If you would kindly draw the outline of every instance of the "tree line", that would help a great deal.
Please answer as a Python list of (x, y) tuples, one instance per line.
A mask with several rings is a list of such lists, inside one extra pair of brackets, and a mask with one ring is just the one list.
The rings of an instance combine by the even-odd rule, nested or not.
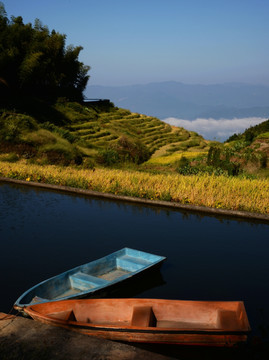
[(24, 24), (22, 16), (8, 18), (3, 3), (0, 1), (0, 100), (5, 101), (11, 98), (30, 96), (36, 97), (48, 100), (53, 100), (59, 97), (65, 97), (70, 100), (75, 100), (79, 101), (83, 99), (83, 92), (89, 79), (88, 71), (91, 69), (78, 60), (82, 48), (81, 46), (66, 46), (66, 35), (58, 33), (55, 30), (49, 31), (48, 27), (43, 25), (39, 19), (35, 19), (34, 26), (30, 23)]

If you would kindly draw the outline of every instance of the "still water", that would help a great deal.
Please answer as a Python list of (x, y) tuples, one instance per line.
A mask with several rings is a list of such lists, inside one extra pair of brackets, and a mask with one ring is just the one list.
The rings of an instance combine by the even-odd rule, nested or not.
[(1, 286), (0, 311), (8, 312), (17, 298), (26, 290), (40, 281), (81, 264), (88, 262), (124, 247), (131, 247), (167, 257), (159, 272), (130, 287), (126, 285), (117, 296), (125, 296), (196, 300), (244, 300), (254, 338), (267, 342), (269, 337), (269, 224), (195, 214), (160, 208), (99, 199), (0, 183), (0, 239), (1, 243), (0, 260)]

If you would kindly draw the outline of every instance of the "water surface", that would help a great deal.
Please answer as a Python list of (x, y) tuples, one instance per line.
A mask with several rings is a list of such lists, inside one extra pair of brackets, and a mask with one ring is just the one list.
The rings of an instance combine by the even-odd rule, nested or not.
[(149, 206), (144, 206), (68, 194), (3, 183), (0, 183), (0, 232), (1, 250), (0, 254), (1, 288), (0, 311), (8, 312), (17, 298), (30, 287), (43, 280), (81, 264), (88, 262), (124, 247), (130, 247), (168, 257), (160, 271), (131, 287), (125, 286), (117, 296), (127, 296), (196, 300), (244, 300), (252, 330), (252, 334), (260, 339), (267, 339), (269, 330), (269, 288), (268, 284), (269, 266), (269, 224), (195, 214)]

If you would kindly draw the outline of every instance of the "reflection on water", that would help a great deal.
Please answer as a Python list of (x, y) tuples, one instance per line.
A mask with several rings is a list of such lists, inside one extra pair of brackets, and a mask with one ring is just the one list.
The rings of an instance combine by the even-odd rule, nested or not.
[[(201, 300), (244, 300), (252, 330), (253, 338), (257, 343), (265, 340), (269, 342), (269, 315), (268, 311), (269, 295), (268, 277), (269, 271), (269, 224), (258, 222), (249, 222), (237, 219), (209, 216), (149, 206), (144, 206), (87, 197), (0, 183), (0, 239), (1, 243), (0, 262), (0, 270), (2, 275), (1, 290), (0, 311), (9, 311), (15, 300), (26, 290), (37, 283), (66, 270), (95, 259), (126, 246), (168, 257), (160, 271), (131, 284), (126, 284), (114, 296)], [(184, 359), (189, 356), (182, 352)]]

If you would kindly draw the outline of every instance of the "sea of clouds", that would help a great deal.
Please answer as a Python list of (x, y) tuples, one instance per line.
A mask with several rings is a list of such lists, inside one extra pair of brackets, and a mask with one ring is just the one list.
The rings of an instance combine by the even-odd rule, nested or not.
[(232, 135), (236, 133), (237, 134), (244, 132), (248, 128), (255, 125), (267, 120), (267, 118), (255, 117), (242, 118), (224, 119), (218, 119), (218, 120), (211, 118), (206, 119), (204, 118), (198, 118), (195, 120), (187, 120), (170, 117), (162, 120), (169, 124), (184, 128), (187, 130), (194, 131), (203, 136), (205, 139), (210, 140), (224, 141)]

